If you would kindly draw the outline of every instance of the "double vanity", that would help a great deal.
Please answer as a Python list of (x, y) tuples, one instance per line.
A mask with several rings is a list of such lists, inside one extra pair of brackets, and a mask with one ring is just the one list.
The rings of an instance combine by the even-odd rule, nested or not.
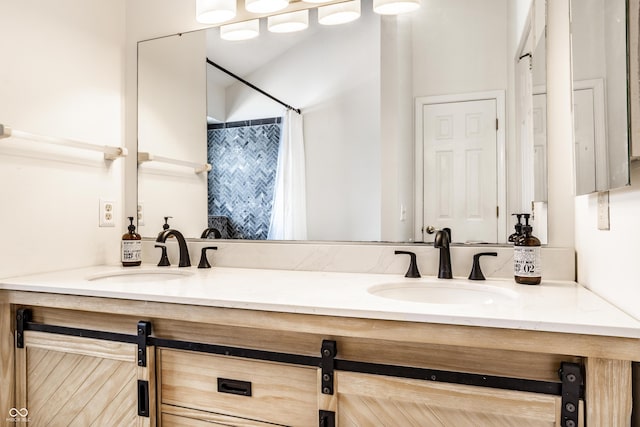
[(631, 418), (631, 362), (640, 360), (640, 323), (573, 281), (545, 281), (539, 286), (516, 285), (511, 279), (472, 281), (464, 279), (407, 278), (396, 274), (372, 274), (215, 267), (209, 269), (144, 266), (132, 268), (102, 266), (6, 279), (0, 284), (0, 328), (3, 390), (16, 390), (0, 397), (0, 408), (28, 409), (28, 422), (63, 420), (62, 425), (225, 426), (376, 426), (439, 425), (462, 426), (579, 426), (627, 426)]

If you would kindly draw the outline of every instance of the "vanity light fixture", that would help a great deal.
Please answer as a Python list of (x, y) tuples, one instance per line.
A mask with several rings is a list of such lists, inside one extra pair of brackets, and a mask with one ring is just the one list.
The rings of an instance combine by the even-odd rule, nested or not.
[(323, 6), (318, 7), (318, 22), (323, 25), (337, 25), (347, 23), (355, 20), (360, 17), (361, 9), (360, 0), (353, 0), (350, 1)]
[(289, 3), (289, 0), (245, 0), (245, 9), (250, 12), (259, 14), (270, 13), (278, 11), (283, 9), (287, 7)]
[(373, 9), (375, 13), (383, 15), (396, 15), (411, 12), (416, 10), (420, 8), (420, 0), (373, 0)]
[(246, 21), (220, 26), (220, 37), (225, 40), (232, 41), (248, 40), (257, 37), (259, 34), (259, 22), (258, 18), (253, 20)]
[(236, 0), (196, 0), (196, 20), (201, 23), (206, 24), (216, 24), (228, 21), (232, 19), (236, 16)]
[(307, 9), (293, 12), (270, 16), (267, 18), (267, 26), (269, 31), (277, 33), (287, 33), (305, 30), (309, 24), (309, 13)]

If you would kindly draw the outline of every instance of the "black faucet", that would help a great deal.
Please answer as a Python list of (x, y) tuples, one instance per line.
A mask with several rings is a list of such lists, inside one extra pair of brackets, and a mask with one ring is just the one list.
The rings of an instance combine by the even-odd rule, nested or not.
[(434, 240), (434, 247), (440, 249), (439, 267), (438, 274), (438, 278), (445, 279), (452, 279), (452, 273), (450, 252), (451, 234), (451, 228), (444, 228), (436, 232)]
[(410, 255), (410, 264), (406, 274), (405, 273), (405, 277), (412, 278), (420, 278), (421, 276), (417, 267), (416, 254), (412, 252), (396, 250), (394, 254), (403, 254)]
[(183, 235), (178, 230), (172, 229), (167, 229), (159, 233), (156, 242), (161, 243), (165, 243), (168, 237), (173, 236), (177, 239), (179, 247), (179, 267), (191, 267), (190, 259), (187, 246), (186, 241)]
[(481, 256), (497, 256), (497, 252), (483, 252), (477, 253), (473, 256), (473, 262), (472, 269), (469, 276), (469, 280), (485, 280), (485, 276), (483, 274), (481, 270), (480, 263), (479, 261)]
[(220, 232), (217, 228), (212, 227), (208, 227), (202, 232), (201, 237), (202, 239), (208, 238), (210, 234), (213, 234), (215, 240), (216, 239), (220, 239), (222, 236)]
[(167, 254), (167, 249), (165, 245), (156, 245), (153, 247), (157, 248), (161, 248), (161, 258), (157, 266), (170, 266), (170, 263)]
[(203, 247), (201, 250), (201, 256), (200, 261), (198, 267), (199, 269), (206, 268), (211, 268), (211, 266), (207, 259), (206, 252), (208, 250), (216, 250), (219, 248), (216, 246), (212, 246), (208, 247)]

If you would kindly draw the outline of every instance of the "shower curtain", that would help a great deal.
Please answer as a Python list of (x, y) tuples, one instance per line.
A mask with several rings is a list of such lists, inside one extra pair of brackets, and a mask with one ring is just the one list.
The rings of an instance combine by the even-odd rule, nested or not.
[(274, 192), (274, 199), (268, 236), (269, 240), (306, 240), (307, 236), (306, 211), (306, 195), (305, 158), (303, 134), (303, 116), (291, 110), (287, 110), (283, 120), (281, 138), (278, 155), (278, 162)]

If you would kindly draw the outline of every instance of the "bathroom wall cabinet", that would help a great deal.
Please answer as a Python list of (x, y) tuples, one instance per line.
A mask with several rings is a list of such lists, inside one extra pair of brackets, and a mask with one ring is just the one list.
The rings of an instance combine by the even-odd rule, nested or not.
[[(69, 408), (86, 408), (102, 416), (121, 417), (108, 425), (161, 426), (253, 426), (284, 425), (297, 426), (430, 425), (431, 420), (448, 425), (560, 426), (583, 425), (629, 426), (631, 414), (631, 363), (640, 353), (640, 344), (634, 339), (573, 334), (286, 313), (14, 291), (0, 291), (0, 340), (3, 368), (1, 372), (2, 389), (16, 392), (0, 395), (0, 412), (8, 408), (27, 408), (34, 425), (52, 420), (55, 410), (63, 411), (56, 399), (71, 395)], [(33, 325), (55, 325), (61, 332), (72, 330), (100, 331), (122, 337), (123, 342), (36, 331), (28, 327), (23, 333), (24, 347), (16, 348), (16, 336), (21, 333), (15, 311), (25, 308), (31, 309)], [(576, 401), (577, 424), (565, 423), (560, 387), (565, 383), (557, 372), (562, 365), (577, 368), (585, 383), (573, 390), (579, 397)], [(139, 366), (140, 340), (135, 343), (139, 321), (153, 325), (144, 348), (146, 367)], [(140, 381), (149, 381), (149, 415), (140, 415)], [(336, 352), (328, 357), (324, 351), (326, 343), (334, 343)], [(98, 400), (104, 407), (85, 404)], [(75, 412), (56, 412), (67, 417)]]

